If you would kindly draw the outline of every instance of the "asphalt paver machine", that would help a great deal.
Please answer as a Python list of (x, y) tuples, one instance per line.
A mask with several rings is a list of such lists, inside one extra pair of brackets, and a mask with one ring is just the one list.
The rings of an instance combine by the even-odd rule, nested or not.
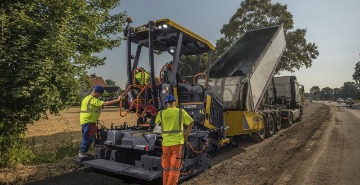
[[(207, 79), (208, 75), (195, 69), (198, 73), (194, 75), (192, 81), (186, 82), (180, 78), (178, 70), (181, 55), (196, 55), (198, 60), (193, 66), (199, 66), (201, 54), (206, 54), (210, 62), (212, 52), (215, 48), (211, 43), (193, 32), (168, 19), (161, 19), (136, 27), (132, 27), (128, 24), (125, 30), (127, 41), (127, 66), (128, 86), (122, 94), (124, 98), (120, 106), (120, 117), (129, 114), (135, 114), (139, 117), (134, 125), (130, 123), (99, 129), (97, 135), (95, 143), (96, 155), (95, 159), (82, 162), (83, 165), (141, 179), (150, 181), (162, 176), (161, 157), (162, 153), (161, 146), (162, 138), (159, 132), (153, 131), (154, 121), (158, 111), (165, 108), (165, 97), (170, 94), (175, 96), (177, 100), (177, 106), (186, 110), (193, 118), (195, 123), (191, 133), (183, 148), (182, 167), (180, 179), (181, 181), (210, 167), (209, 162), (210, 155), (219, 151), (230, 145), (230, 139), (226, 137), (226, 128), (223, 117), (222, 104), (208, 88), (206, 83), (200, 86), (196, 83), (198, 78)], [(135, 77), (136, 73), (146, 73), (138, 65), (144, 46), (148, 51), (150, 79), (147, 83), (140, 84)], [(154, 55), (160, 55), (169, 52), (173, 57), (172, 62), (162, 66), (159, 75), (155, 74), (155, 66)], [(135, 55), (131, 54), (133, 45), (137, 47)]]

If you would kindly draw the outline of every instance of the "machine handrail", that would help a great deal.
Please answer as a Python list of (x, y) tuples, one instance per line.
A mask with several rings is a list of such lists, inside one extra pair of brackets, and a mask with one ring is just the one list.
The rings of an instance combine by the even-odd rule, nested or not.
[(172, 72), (173, 70), (173, 65), (171, 64), (164, 64), (161, 69), (159, 74), (159, 78), (160, 82), (161, 83), (163, 79), (161, 78), (162, 74), (163, 71), (165, 67), (171, 67)]
[(146, 88), (150, 87), (150, 85), (145, 85), (142, 89), (137, 96), (136, 103), (137, 101), (136, 108), (136, 114), (140, 119), (141, 115), (138, 114), (139, 110), (139, 103), (138, 103), (140, 100), (140, 95), (144, 92)]
[(199, 73), (195, 75), (194, 74), (193, 80), (193, 84), (196, 84), (196, 79), (200, 76), (205, 76), (205, 82), (204, 87), (206, 88), (208, 84), (208, 77), (207, 73), (201, 72), (203, 73)]
[(131, 110), (127, 110), (127, 111), (123, 116), (121, 109), (122, 111), (123, 106), (123, 102), (122, 104), (123, 97), (125, 97), (126, 93), (133, 87), (142, 88), (142, 86), (136, 84), (132, 84), (128, 86), (127, 87), (123, 92), (121, 95), (120, 103), (119, 114), (121, 117), (125, 117), (130, 111)]

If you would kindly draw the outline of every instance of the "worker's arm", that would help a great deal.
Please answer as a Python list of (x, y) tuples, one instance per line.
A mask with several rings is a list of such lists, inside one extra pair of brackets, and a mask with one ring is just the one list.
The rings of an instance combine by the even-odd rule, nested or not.
[(188, 126), (184, 136), (184, 139), (187, 140), (191, 130), (193, 126), (194, 121), (192, 121)]
[(110, 101), (105, 101), (103, 104), (103, 106), (106, 106), (115, 104), (119, 102), (120, 102), (120, 101), (122, 97), (121, 94), (118, 98)]

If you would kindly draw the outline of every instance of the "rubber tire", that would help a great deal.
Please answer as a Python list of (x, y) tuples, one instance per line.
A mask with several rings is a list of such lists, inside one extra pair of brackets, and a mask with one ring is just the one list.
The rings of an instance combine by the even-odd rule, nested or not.
[(275, 116), (277, 117), (276, 121), (275, 132), (277, 132), (281, 130), (282, 126), (281, 119), (280, 115)]
[(266, 127), (266, 136), (267, 138), (272, 137), (273, 133), (274, 135), (275, 129), (275, 121), (272, 115), (269, 115), (266, 122), (267, 126)]
[(300, 114), (296, 121), (301, 121), (302, 120), (303, 110), (301, 106), (300, 109)]
[(265, 139), (266, 135), (266, 128), (263, 129), (253, 133), (254, 134), (250, 135), (251, 139), (256, 142), (260, 142)]
[(291, 127), (293, 124), (293, 116), (291, 112), (288, 120), (286, 124), (287, 127)]
[(230, 142), (233, 147), (237, 147), (239, 143), (238, 143), (236, 138), (235, 137), (237, 136), (233, 136), (230, 138)]

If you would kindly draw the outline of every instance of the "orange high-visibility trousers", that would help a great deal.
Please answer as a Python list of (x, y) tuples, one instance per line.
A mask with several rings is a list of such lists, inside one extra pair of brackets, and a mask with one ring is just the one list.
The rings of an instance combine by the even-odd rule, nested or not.
[(182, 158), (182, 145), (178, 144), (180, 145), (168, 146), (162, 146), (163, 155), (162, 156), (163, 177), (163, 185), (177, 185), (180, 174)]

